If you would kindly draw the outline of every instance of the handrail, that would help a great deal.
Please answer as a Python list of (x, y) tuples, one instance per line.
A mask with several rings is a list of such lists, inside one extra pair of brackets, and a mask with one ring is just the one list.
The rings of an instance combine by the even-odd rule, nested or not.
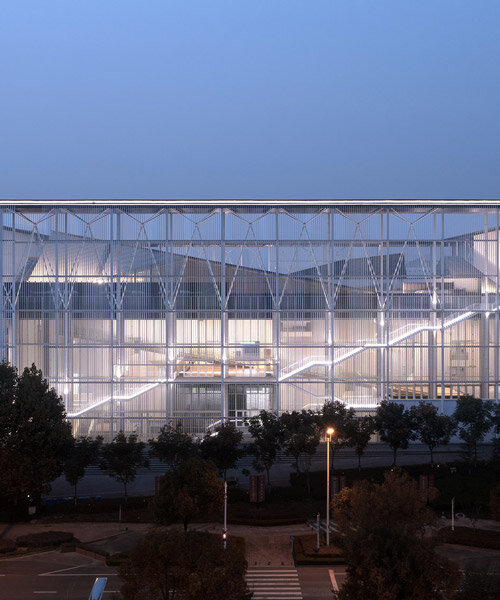
[[(350, 349), (344, 353), (341, 352), (331, 360), (318, 356), (308, 356), (302, 361), (298, 361), (287, 367), (279, 378), (280, 383), (306, 370), (316, 366), (325, 366), (332, 367), (370, 348), (381, 348), (393, 346), (419, 333), (426, 331), (442, 331), (485, 310), (491, 312), (500, 311), (500, 306), (482, 303), (476, 303), (465, 308), (464, 312), (456, 312), (451, 318), (442, 321), (440, 325), (424, 325), (415, 327), (409, 324), (395, 330), (387, 342), (366, 341), (359, 346)], [(146, 385), (129, 395), (108, 396), (76, 412), (66, 414), (68, 418), (77, 418), (113, 400), (122, 401), (130, 401), (145, 393), (151, 391), (163, 383), (172, 382), (173, 379), (160, 378), (154, 382)]]
[(313, 357), (307, 357), (301, 366), (294, 362), (292, 370), (284, 372), (279, 379), (279, 383), (315, 366), (327, 366), (332, 367), (364, 351), (365, 349), (391, 347), (419, 333), (426, 331), (442, 331), (485, 310), (492, 312), (500, 310), (500, 306), (482, 303), (476, 303), (466, 308), (463, 312), (457, 312), (451, 318), (442, 321), (440, 325), (430, 325), (430, 324), (419, 326), (406, 325), (394, 331), (392, 335), (386, 342), (366, 341), (359, 346), (350, 349), (346, 352), (340, 354), (332, 360), (323, 359), (317, 360)]

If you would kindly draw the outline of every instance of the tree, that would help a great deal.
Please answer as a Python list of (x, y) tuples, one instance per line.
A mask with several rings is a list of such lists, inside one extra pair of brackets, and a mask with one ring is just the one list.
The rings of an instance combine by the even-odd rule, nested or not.
[(19, 376), (15, 368), (3, 362), (0, 366), (0, 494), (8, 503), (22, 509), (28, 502), (38, 502), (42, 494), (50, 491), (50, 483), (62, 473), (64, 458), (72, 441), (71, 426), (67, 420), (62, 399), (48, 384), (34, 364)]
[(119, 569), (119, 576), (124, 582), (120, 592), (125, 600), (221, 600), (250, 600), (251, 596), (245, 581), (245, 574), (247, 566), (242, 546), (237, 540), (229, 538), (227, 551), (223, 549), (219, 536), (201, 532), (191, 532), (184, 534), (176, 529), (163, 532), (150, 533), (137, 544), (131, 552), (128, 559)]
[(334, 427), (334, 433), (330, 443), (332, 449), (330, 463), (330, 471), (333, 472), (335, 451), (340, 449), (349, 445), (349, 437), (355, 415), (354, 409), (348, 407), (340, 401), (335, 400), (326, 402), (323, 406), (320, 413), (317, 414), (318, 423), (323, 436), (328, 427)]
[(267, 475), (267, 485), (269, 489), (271, 488), (270, 475), (270, 470), (276, 460), (278, 451), (282, 446), (284, 435), (282, 424), (275, 413), (261, 409), (258, 416), (249, 419), (248, 431), (254, 440), (249, 450), (254, 456), (253, 466), (257, 471), (261, 472), (265, 470)]
[(326, 402), (317, 417), (319, 425), (323, 433), (329, 427), (333, 427), (335, 431), (331, 444), (335, 450), (348, 446), (350, 441), (350, 434), (353, 420), (355, 417), (355, 410), (347, 407), (343, 402), (336, 400)]
[(64, 466), (63, 468), (65, 477), (69, 484), (74, 487), (74, 502), (77, 503), (77, 486), (79, 481), (84, 477), (86, 468), (91, 465), (99, 463), (100, 450), (104, 439), (100, 436), (94, 439), (88, 437), (82, 436), (74, 440), (64, 460)]
[(301, 461), (306, 475), (306, 482), (308, 493), (311, 494), (310, 477), (311, 458), (315, 454), (321, 438), (321, 431), (318, 424), (316, 414), (303, 410), (300, 412), (295, 411), (288, 413), (283, 413), (280, 417), (283, 430), (283, 445), (286, 454), (292, 456), (294, 460), (294, 465), (297, 473), (301, 473)]
[(216, 426), (212, 432), (207, 432), (200, 445), (200, 453), (202, 457), (213, 462), (225, 481), (228, 468), (229, 469), (235, 468), (239, 459), (244, 455), (244, 450), (240, 447), (243, 435), (242, 431), (238, 430), (232, 422), (226, 422)]
[(150, 455), (175, 468), (183, 461), (195, 455), (198, 450), (197, 445), (189, 434), (183, 432), (182, 428), (182, 424), (179, 422), (174, 425), (170, 423), (161, 428), (160, 432), (157, 438), (148, 440), (150, 447)]
[(404, 405), (397, 403), (383, 400), (377, 408), (375, 419), (376, 428), (380, 435), (381, 439), (391, 447), (393, 451), (393, 465), (396, 465), (397, 453), (399, 449), (404, 449), (408, 448), (410, 442), (414, 437), (412, 420), (409, 411), (405, 410)]
[(353, 446), (358, 457), (358, 470), (361, 470), (361, 458), (371, 438), (376, 431), (375, 420), (372, 416), (366, 415), (352, 419), (348, 426), (349, 446)]
[(404, 472), (394, 469), (385, 474), (384, 482), (380, 484), (363, 481), (356, 483), (352, 489), (345, 488), (336, 497), (332, 505), (338, 538), (342, 545), (347, 565), (347, 580), (337, 596), (338, 600), (358, 600), (371, 597), (375, 600), (437, 600), (443, 598), (442, 589), (448, 594), (453, 593), (458, 581), (458, 570), (450, 563), (435, 552), (437, 540), (428, 534), (428, 527), (435, 522), (435, 517), (421, 499), (417, 484)]
[(446, 415), (439, 415), (437, 407), (429, 402), (420, 401), (418, 405), (411, 407), (410, 413), (416, 437), (429, 448), (431, 466), (434, 466), (433, 455), (434, 449), (439, 445), (444, 445), (448, 443), (455, 429), (455, 424), (453, 420)]
[(116, 436), (111, 443), (104, 444), (101, 453), (101, 461), (100, 465), (103, 470), (107, 471), (110, 477), (123, 484), (125, 502), (127, 499), (127, 485), (135, 479), (139, 467), (149, 467), (149, 461), (144, 455), (145, 444), (138, 441), (137, 435), (134, 432), (127, 437), (121, 430)]
[(494, 424), (495, 416), (495, 407), (493, 402), (476, 398), (470, 395), (458, 397), (453, 415), (454, 420), (457, 425), (458, 435), (464, 442), (467, 459), (475, 468), (477, 464), (477, 447), (478, 443), (482, 442)]
[(223, 487), (217, 476), (215, 465), (211, 462), (198, 457), (193, 457), (180, 464), (176, 469), (164, 475), (160, 480), (159, 489), (153, 502), (153, 508), (156, 521), (162, 524), (168, 524), (179, 521), (183, 523), (184, 530), (187, 531), (189, 523), (195, 519), (206, 515), (222, 508), (223, 498)]

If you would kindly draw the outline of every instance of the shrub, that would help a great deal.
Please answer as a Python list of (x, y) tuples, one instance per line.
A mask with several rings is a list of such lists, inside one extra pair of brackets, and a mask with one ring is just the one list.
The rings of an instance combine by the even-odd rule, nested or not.
[(16, 548), (16, 543), (12, 540), (8, 538), (3, 538), (5, 539), (0, 539), (0, 554), (2, 553), (13, 552)]
[(44, 532), (29, 534), (17, 537), (16, 542), (17, 546), (20, 546), (33, 548), (37, 548), (49, 546), (57, 546), (73, 540), (73, 533), (69, 532), (53, 531), (44, 531)]
[(447, 527), (439, 530), (438, 538), (443, 543), (447, 543), (493, 549), (500, 550), (500, 533), (492, 530), (473, 529), (469, 527), (455, 527), (455, 531), (452, 531), (450, 527)]

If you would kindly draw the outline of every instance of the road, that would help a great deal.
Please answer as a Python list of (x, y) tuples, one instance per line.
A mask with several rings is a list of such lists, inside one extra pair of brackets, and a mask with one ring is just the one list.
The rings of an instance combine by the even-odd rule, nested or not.
[(74, 600), (87, 600), (91, 589), (96, 577), (100, 576), (109, 577), (104, 598), (113, 599), (120, 586), (120, 581), (114, 569), (105, 566), (103, 562), (75, 553), (62, 553), (58, 551), (51, 551), (0, 560), (0, 599), (5, 600), (25, 600), (41, 598), (52, 598)]
[(332, 600), (332, 589), (338, 589), (344, 582), (346, 577), (345, 570), (345, 566), (328, 566), (324, 567), (320, 566), (309, 566), (305, 567), (297, 567), (303, 598), (303, 600)]
[[(87, 600), (96, 576), (109, 577), (104, 597), (108, 600), (119, 598), (120, 579), (113, 568), (107, 567), (100, 561), (75, 553), (62, 553), (58, 551), (51, 551), (0, 560), (0, 599), (5, 600), (55, 599), (78, 600)], [(265, 575), (265, 587), (257, 591), (256, 598), (277, 598), (289, 600), (287, 596), (299, 600), (331, 600), (332, 579), (331, 572), (340, 586), (345, 578), (345, 567), (334, 567), (284, 567), (277, 569), (249, 569), (248, 577), (251, 587), (255, 590), (256, 577), (261, 579)], [(298, 575), (297, 583), (293, 584), (294, 578)]]

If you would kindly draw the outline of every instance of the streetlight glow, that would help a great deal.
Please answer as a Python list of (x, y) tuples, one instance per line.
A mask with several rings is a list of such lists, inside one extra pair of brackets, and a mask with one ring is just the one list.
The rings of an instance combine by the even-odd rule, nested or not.
[(326, 505), (326, 543), (328, 547), (330, 543), (329, 521), (330, 511), (330, 444), (332, 437), (334, 433), (334, 428), (328, 427), (326, 430), (327, 457), (326, 469), (327, 471), (327, 482)]

